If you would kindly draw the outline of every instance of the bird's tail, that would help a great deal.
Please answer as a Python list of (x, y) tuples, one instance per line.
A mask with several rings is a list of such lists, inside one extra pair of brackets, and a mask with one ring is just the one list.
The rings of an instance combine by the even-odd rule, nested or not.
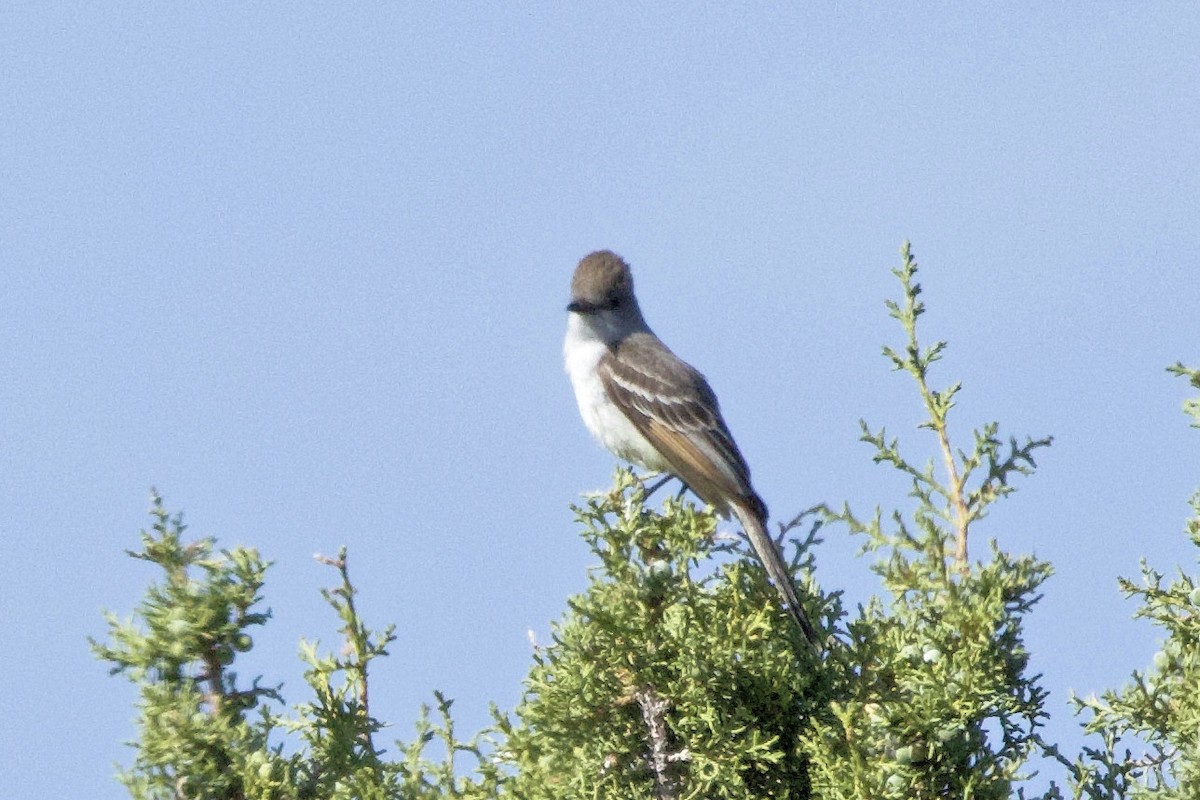
[(764, 566), (768, 576), (779, 592), (788, 611), (812, 646), (817, 654), (821, 654), (824, 648), (822, 640), (809, 620), (799, 602), (793, 582), (777, 545), (766, 529), (765, 515), (758, 514), (752, 506), (738, 502), (731, 505), (742, 525), (758, 558)]

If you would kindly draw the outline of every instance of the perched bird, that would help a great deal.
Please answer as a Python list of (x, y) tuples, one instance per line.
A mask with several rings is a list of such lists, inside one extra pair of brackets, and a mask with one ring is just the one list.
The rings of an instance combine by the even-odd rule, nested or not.
[(583, 421), (593, 436), (614, 455), (646, 469), (673, 474), (722, 516), (735, 515), (742, 525), (755, 552), (802, 632), (819, 652), (822, 642), (802, 609), (780, 552), (767, 530), (767, 508), (750, 483), (749, 469), (720, 413), (717, 398), (702, 374), (675, 355), (649, 328), (638, 306), (629, 265), (612, 251), (597, 251), (581, 259), (572, 279), (564, 358)]

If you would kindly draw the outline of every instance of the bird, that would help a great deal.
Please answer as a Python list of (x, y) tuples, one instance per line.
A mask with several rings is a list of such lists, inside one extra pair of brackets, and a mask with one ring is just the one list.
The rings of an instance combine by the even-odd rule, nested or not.
[(767, 531), (768, 509), (752, 486), (749, 468), (722, 416), (717, 397), (702, 374), (673, 353), (648, 326), (635, 296), (631, 268), (620, 256), (607, 249), (586, 254), (573, 273), (563, 355), (582, 420), (593, 437), (614, 456), (650, 471), (673, 475), (722, 517), (735, 516), (792, 618), (817, 652), (822, 650), (821, 639), (802, 608), (779, 548)]

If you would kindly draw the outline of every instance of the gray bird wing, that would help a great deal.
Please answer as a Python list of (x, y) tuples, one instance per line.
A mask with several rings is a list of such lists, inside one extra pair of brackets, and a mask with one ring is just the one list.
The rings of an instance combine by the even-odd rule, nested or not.
[(701, 499), (724, 514), (735, 514), (746, 532), (751, 545), (788, 610), (817, 654), (822, 653), (822, 641), (801, 605), (783, 557), (766, 528), (767, 509), (750, 485), (749, 469), (721, 416), (716, 397), (702, 375), (677, 357), (650, 333), (638, 333), (624, 339), (614, 352), (607, 353), (598, 364), (599, 375), (609, 397), (642, 435), (658, 450), (674, 474), (684, 481)]
[(607, 394), (641, 434), (658, 450), (670, 467), (703, 501), (726, 513), (732, 501), (739, 499), (757, 506), (763, 505), (751, 487), (749, 470), (721, 415), (716, 397), (702, 374), (678, 358), (651, 333), (639, 332), (624, 339), (599, 362), (598, 372)]

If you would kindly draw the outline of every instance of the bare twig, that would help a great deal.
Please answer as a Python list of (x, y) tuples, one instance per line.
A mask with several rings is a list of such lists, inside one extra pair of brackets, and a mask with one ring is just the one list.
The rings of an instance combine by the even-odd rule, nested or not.
[[(949, 501), (953, 509), (956, 544), (954, 559), (955, 565), (962, 575), (969, 574), (968, 549), (968, 530), (972, 517), (963, 490), (963, 483), (950, 442), (944, 419), (935, 417), (938, 423), (934, 426), (938, 438), (949, 479)], [(928, 389), (922, 378), (922, 391), (927, 393)]]
[(670, 706), (670, 701), (660, 696), (652, 685), (648, 684), (642, 689), (634, 693), (634, 697), (641, 708), (643, 720), (646, 726), (649, 749), (645, 757), (655, 779), (656, 797), (660, 800), (676, 800), (679, 795), (678, 783), (671, 765), (678, 762), (690, 760), (690, 753), (686, 748), (674, 753), (669, 752), (669, 736), (665, 722), (665, 714)]

